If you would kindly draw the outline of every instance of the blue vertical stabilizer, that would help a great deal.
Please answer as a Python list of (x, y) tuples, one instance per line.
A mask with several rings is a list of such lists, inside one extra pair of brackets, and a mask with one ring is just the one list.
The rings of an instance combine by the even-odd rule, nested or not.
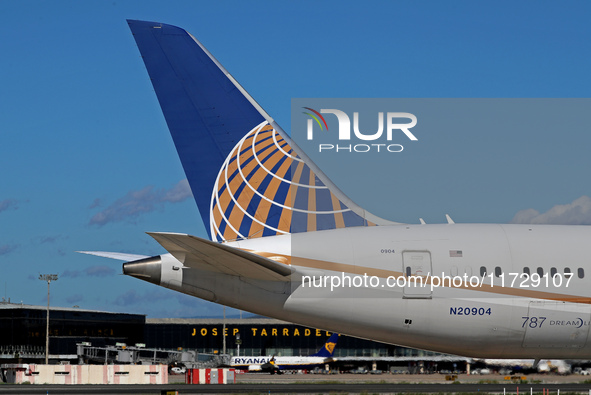
[(129, 24), (149, 74), (199, 210), (210, 237), (215, 242), (359, 226), (371, 226), (384, 221), (368, 213), (350, 200), (318, 169), (273, 120), (198, 41), (183, 29), (162, 23), (128, 20)]
[[(242, 137), (265, 119), (243, 94), (198, 42), (183, 29), (166, 24), (133, 20), (127, 20), (141, 54), (154, 88), (200, 212), (209, 231), (209, 223), (211, 190), (222, 165), (228, 155)], [(203, 186), (203, 190), (196, 190), (195, 186)]]
[(319, 351), (311, 356), (323, 357), (328, 358), (333, 356), (334, 352), (334, 350), (336, 347), (339, 336), (339, 334), (335, 333), (333, 333), (329, 338), (327, 341)]

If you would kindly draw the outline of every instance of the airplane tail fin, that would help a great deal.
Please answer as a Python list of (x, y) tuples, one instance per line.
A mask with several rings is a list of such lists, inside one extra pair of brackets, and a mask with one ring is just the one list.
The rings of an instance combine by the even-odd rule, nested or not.
[(336, 333), (333, 333), (329, 338), (327, 341), (319, 351), (311, 356), (315, 356), (328, 358), (333, 356), (335, 348), (336, 348), (337, 342), (340, 335)]
[(145, 21), (127, 20), (146, 66), (202, 218), (212, 241), (222, 241), (355, 226), (367, 226), (392, 223), (368, 213), (343, 194), (290, 139), (278, 125), (207, 50), (204, 46), (185, 30), (171, 25)]

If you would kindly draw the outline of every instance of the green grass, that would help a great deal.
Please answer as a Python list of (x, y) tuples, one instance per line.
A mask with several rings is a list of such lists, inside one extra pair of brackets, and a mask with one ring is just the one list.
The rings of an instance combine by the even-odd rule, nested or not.
[(497, 380), (488, 379), (478, 380), (477, 384), (499, 384), (499, 381)]

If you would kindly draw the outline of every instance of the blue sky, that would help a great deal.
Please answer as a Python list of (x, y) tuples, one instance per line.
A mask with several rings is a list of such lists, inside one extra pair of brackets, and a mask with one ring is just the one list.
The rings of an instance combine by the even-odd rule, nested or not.
[[(153, 318), (221, 315), (221, 307), (119, 275), (120, 262), (76, 254), (77, 250), (106, 250), (152, 255), (164, 252), (144, 231), (171, 231), (206, 236), (198, 211), (183, 182), (185, 178), (151, 86), (125, 18), (150, 20), (179, 25), (194, 34), (287, 131), (290, 126), (290, 99), (296, 97), (404, 97), (417, 98), (480, 97), (519, 98), (523, 97), (584, 98), (591, 92), (591, 45), (590, 4), (585, 1), (367, 1), (278, 2), (274, 1), (27, 1), (5, 0), (0, 2), (1, 35), (0, 154), (0, 295), (32, 305), (46, 303), (46, 286), (37, 279), (39, 273), (60, 273), (60, 278), (52, 287), (52, 305), (149, 314)], [(416, 222), (421, 215), (429, 222), (443, 222), (448, 211), (457, 222), (509, 222), (515, 220), (551, 223), (591, 223), (589, 132), (571, 126), (553, 134), (517, 136), (510, 158), (489, 135), (486, 144), (463, 144), (448, 162), (438, 157), (426, 165), (447, 170), (452, 181), (460, 171), (465, 188), (451, 188), (427, 207), (410, 195), (402, 213), (394, 208), (390, 219)], [(485, 158), (486, 175), (471, 169), (474, 158)], [(495, 176), (495, 165), (510, 163), (501, 177)], [(363, 196), (350, 191), (355, 201), (364, 206)], [(471, 149), (469, 158), (461, 154)]]

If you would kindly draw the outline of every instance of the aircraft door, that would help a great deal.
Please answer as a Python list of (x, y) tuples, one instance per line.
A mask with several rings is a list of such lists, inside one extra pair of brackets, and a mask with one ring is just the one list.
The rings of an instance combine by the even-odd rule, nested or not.
[(424, 299), (430, 299), (432, 295), (431, 285), (427, 276), (432, 276), (432, 266), (430, 252), (428, 251), (403, 251), (403, 273), (407, 280), (403, 292), (403, 298)]

